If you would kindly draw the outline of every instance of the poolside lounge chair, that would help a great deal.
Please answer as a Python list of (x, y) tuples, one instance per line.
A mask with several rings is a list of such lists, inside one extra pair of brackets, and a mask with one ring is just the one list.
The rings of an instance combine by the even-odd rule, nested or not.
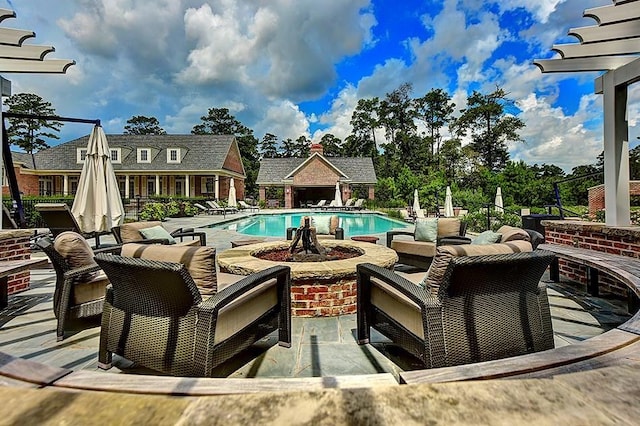
[(211, 214), (213, 213), (211, 208), (208, 208), (199, 203), (193, 203), (194, 206), (200, 210), (200, 212), (207, 214)]
[(257, 206), (253, 206), (248, 204), (244, 201), (242, 200), (238, 200), (238, 203), (242, 209), (251, 211), (251, 212), (255, 211), (259, 211), (259, 207)]
[(206, 203), (211, 207), (214, 212), (218, 213), (222, 212), (224, 214), (231, 213), (235, 213), (238, 211), (237, 208), (231, 207), (224, 207), (219, 205), (216, 201), (212, 200), (207, 200)]
[(314, 208), (321, 208), (326, 204), (326, 200), (322, 199), (324, 200), (320, 200), (317, 204), (313, 204), (309, 207)]
[(184, 264), (110, 255), (98, 255), (95, 260), (104, 270), (110, 281), (105, 299), (100, 338), (98, 367), (109, 370), (114, 353), (147, 368), (178, 376), (213, 377), (215, 368), (272, 332), (278, 330), (279, 345), (291, 347), (290, 270), (289, 266), (276, 266), (243, 278), (203, 301), (192, 277)]
[[(170, 244), (198, 246), (206, 246), (206, 233), (202, 232), (197, 232), (190, 228), (180, 228), (170, 233), (163, 229), (161, 221), (144, 221), (142, 222), (135, 222), (127, 223), (112, 228), (112, 233), (115, 239), (118, 244), (123, 244), (135, 242), (138, 243), (153, 243)], [(175, 241), (176, 238), (180, 238), (179, 242)], [(183, 240), (190, 237), (190, 240)]]
[(338, 209), (337, 203), (335, 200), (331, 200), (331, 201), (327, 206), (326, 204), (321, 207), (322, 210), (329, 210)]
[(363, 205), (365, 200), (361, 198), (360, 198), (356, 200), (353, 206), (353, 210), (360, 210), (364, 209), (364, 207)]
[(102, 249), (92, 250), (83, 236), (73, 231), (60, 232), (54, 240), (46, 236), (35, 242), (35, 246), (41, 249), (49, 258), (56, 273), (56, 281), (53, 302), (54, 315), (57, 319), (56, 334), (58, 342), (64, 339), (65, 326), (67, 319), (89, 317), (101, 314), (104, 301), (105, 291), (108, 281), (106, 277), (94, 260), (94, 254), (101, 252), (119, 253), (122, 246), (114, 246)]
[(546, 350), (554, 347), (553, 329), (545, 284), (539, 280), (554, 257), (552, 253), (539, 250), (531, 251), (531, 245), (525, 241), (517, 241), (513, 243), (440, 247), (423, 286), (418, 285), (386, 269), (370, 264), (358, 264), (357, 325), (357, 339), (359, 344), (369, 343), (371, 326), (423, 362), (427, 369), (493, 360)]
[(95, 238), (95, 247), (100, 247), (100, 235), (104, 235), (109, 234), (109, 232), (99, 233), (84, 233), (80, 228), (68, 205), (64, 203), (39, 203), (34, 206), (36, 210), (40, 215), (46, 224), (54, 238), (56, 237), (61, 233), (67, 231), (72, 231), (82, 235), (86, 238)]
[(343, 207), (341, 207), (345, 210), (350, 210), (353, 208), (354, 202), (357, 200), (354, 198), (349, 198), (345, 203)]

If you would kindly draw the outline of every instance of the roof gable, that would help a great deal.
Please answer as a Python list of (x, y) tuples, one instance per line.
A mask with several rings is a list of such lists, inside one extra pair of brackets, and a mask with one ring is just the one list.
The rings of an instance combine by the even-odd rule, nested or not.
[(334, 170), (337, 174), (343, 178), (349, 178), (341, 171), (334, 165), (323, 156), (316, 152), (314, 153), (288, 174), (284, 179), (290, 179), (294, 177), (297, 173), (315, 161), (321, 161)]

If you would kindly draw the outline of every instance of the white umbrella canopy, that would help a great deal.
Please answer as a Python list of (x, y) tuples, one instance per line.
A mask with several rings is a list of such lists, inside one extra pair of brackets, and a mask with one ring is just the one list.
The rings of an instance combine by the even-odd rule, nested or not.
[(124, 218), (124, 209), (118, 187), (118, 183), (111, 163), (109, 146), (104, 132), (101, 126), (95, 126), (90, 134), (85, 161), (80, 176), (77, 190), (71, 212), (75, 217), (81, 230), (85, 233), (100, 232), (109, 232), (112, 227), (122, 225)]
[(502, 196), (501, 188), (497, 186), (497, 189), (494, 203), (495, 211), (499, 212), (504, 213), (503, 201)]
[(421, 210), (421, 209), (419, 201), (418, 191), (416, 188), (414, 191), (414, 198), (412, 207), (414, 215), (417, 215)]
[(236, 192), (236, 190), (234, 184), (234, 180), (232, 177), (229, 184), (230, 186), (229, 188), (228, 203), (227, 203), (229, 207), (237, 207)]
[(447, 217), (453, 217), (454, 213), (451, 190), (449, 186), (447, 186), (446, 189), (445, 201), (444, 206), (444, 216)]
[(339, 182), (336, 182), (335, 194), (334, 201), (335, 199), (335, 203), (334, 203), (336, 207), (340, 207), (343, 206), (341, 192)]

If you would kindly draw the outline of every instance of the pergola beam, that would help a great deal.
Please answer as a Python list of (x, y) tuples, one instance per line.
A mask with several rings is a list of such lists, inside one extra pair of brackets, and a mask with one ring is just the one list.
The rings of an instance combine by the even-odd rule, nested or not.
[(626, 38), (639, 37), (640, 35), (640, 26), (637, 21), (628, 21), (624, 22), (615, 23), (604, 26), (589, 26), (570, 29), (568, 34), (576, 37), (583, 43), (587, 43)]
[(54, 46), (44, 46), (32, 45), (14, 46), (0, 45), (0, 58), (15, 59), (44, 60), (45, 55), (55, 51)]
[(578, 58), (573, 58), (563, 59), (559, 58), (555, 59), (536, 60), (532, 63), (540, 68), (543, 73), (564, 72), (589, 71), (605, 71), (615, 69), (634, 61), (638, 57), (628, 56), (602, 56), (600, 57)]
[(21, 46), (24, 41), (29, 38), (35, 37), (35, 32), (27, 30), (14, 29), (6, 28), (0, 28), (0, 44), (15, 46)]
[(587, 9), (584, 12), (583, 16), (595, 19), (599, 25), (607, 25), (616, 22), (620, 22), (640, 18), (640, 10), (636, 7), (631, 2), (627, 3), (617, 2), (616, 7), (605, 6)]
[(613, 55), (627, 55), (636, 53), (640, 53), (640, 41), (637, 39), (625, 39), (621, 40), (616, 40), (597, 43), (581, 44), (576, 43), (564, 44), (554, 44), (552, 50), (557, 51), (564, 59), (584, 57), (599, 57)]
[(66, 69), (76, 63), (72, 60), (56, 59), (38, 61), (40, 60), (11, 59), (0, 58), (0, 73), (66, 73)]

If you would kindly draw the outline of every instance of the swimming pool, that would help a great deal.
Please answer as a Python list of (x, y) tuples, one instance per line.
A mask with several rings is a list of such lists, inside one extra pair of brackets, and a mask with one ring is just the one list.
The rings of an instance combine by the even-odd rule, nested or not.
[(208, 228), (231, 230), (240, 233), (253, 236), (276, 237), (285, 237), (286, 229), (290, 227), (299, 227), (302, 216), (328, 216), (337, 215), (340, 219), (340, 226), (344, 229), (345, 237), (383, 233), (395, 228), (405, 228), (408, 224), (377, 214), (343, 213), (317, 213), (293, 213), (271, 214), (261, 214), (222, 224), (212, 225)]

